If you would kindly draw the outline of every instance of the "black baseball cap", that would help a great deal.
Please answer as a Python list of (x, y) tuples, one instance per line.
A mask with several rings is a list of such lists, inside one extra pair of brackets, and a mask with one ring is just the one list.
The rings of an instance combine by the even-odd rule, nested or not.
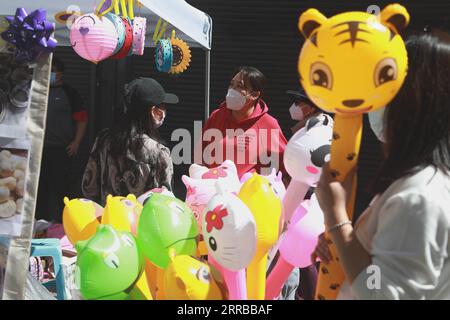
[(179, 102), (179, 98), (174, 94), (170, 93), (166, 93), (164, 89), (159, 82), (151, 78), (140, 77), (125, 85), (125, 98), (130, 106), (158, 106), (162, 104), (176, 104)]
[(313, 102), (309, 99), (305, 92), (301, 87), (300, 89), (296, 91), (294, 90), (287, 90), (286, 93), (289, 96), (295, 101), (301, 101), (306, 102), (315, 106)]

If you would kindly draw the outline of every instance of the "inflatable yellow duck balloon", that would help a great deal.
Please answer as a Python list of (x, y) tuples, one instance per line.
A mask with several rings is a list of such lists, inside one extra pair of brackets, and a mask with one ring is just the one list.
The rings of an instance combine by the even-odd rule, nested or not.
[(143, 207), (137, 200), (134, 195), (131, 194), (126, 197), (116, 196), (114, 197), (110, 195), (107, 196), (106, 203), (104, 211), (102, 218), (102, 224), (108, 224), (112, 226), (117, 230), (131, 232), (136, 235), (137, 224)]
[(70, 200), (65, 196), (64, 201), (65, 206), (63, 210), (63, 225), (65, 233), (72, 244), (75, 245), (76, 242), (88, 239), (95, 234), (97, 227), (100, 223), (99, 220), (103, 211), (103, 207), (92, 201), (87, 199), (74, 199)]

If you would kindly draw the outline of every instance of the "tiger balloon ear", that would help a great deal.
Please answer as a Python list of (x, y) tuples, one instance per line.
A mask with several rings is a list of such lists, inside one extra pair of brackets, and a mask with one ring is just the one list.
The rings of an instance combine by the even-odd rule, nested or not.
[(398, 34), (400, 34), (402, 30), (406, 28), (410, 20), (410, 16), (408, 12), (405, 7), (404, 7), (399, 4), (392, 4), (387, 6), (381, 11), (380, 15), (380, 19), (381, 23), (387, 26), (392, 30)]
[(310, 40), (314, 42), (311, 38), (315, 30), (316, 30), (327, 21), (326, 17), (316, 9), (309, 9), (301, 14), (299, 19), (298, 26), (300, 31), (301, 31), (305, 38)]

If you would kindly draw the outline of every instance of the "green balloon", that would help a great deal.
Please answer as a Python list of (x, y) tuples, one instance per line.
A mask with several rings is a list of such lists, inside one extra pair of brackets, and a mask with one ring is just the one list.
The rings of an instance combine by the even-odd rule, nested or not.
[(142, 252), (152, 263), (164, 270), (168, 265), (170, 260), (168, 252), (171, 248), (175, 249), (176, 254), (194, 255), (197, 250), (197, 245), (196, 238), (199, 234), (198, 230), (197, 223), (191, 210), (185, 203), (173, 197), (155, 193), (148, 199), (143, 208), (138, 224), (137, 239)]
[(95, 234), (89, 240), (76, 242), (76, 248), (78, 253), (77, 262), (77, 279), (82, 297), (89, 300), (123, 300), (129, 297), (129, 290), (136, 281), (143, 270), (143, 258), (138, 249), (137, 243), (134, 237), (130, 232), (118, 231), (109, 225), (99, 225)]

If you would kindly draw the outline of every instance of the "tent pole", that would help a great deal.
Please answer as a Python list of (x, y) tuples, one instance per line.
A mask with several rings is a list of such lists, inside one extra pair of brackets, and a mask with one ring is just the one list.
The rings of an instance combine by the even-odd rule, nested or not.
[(206, 50), (205, 53), (206, 53), (205, 66), (205, 78), (206, 76), (205, 83), (205, 121), (209, 118), (210, 106), (210, 50)]

